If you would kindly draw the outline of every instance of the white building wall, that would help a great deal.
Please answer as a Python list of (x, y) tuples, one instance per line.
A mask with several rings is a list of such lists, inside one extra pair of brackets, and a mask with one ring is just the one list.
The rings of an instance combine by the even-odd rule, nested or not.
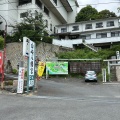
[[(43, 8), (41, 9), (35, 4), (35, 0), (32, 0), (32, 3), (27, 4), (18, 6), (18, 0), (10, 0), (8, 4), (8, 2), (4, 0), (0, 0), (0, 15), (2, 15), (5, 19), (6, 20), (9, 27), (7, 29), (7, 33), (11, 34), (13, 32), (13, 28), (12, 28), (9, 26), (14, 25), (18, 22), (20, 22), (23, 20), (20, 18), (20, 14), (27, 11), (28, 10), (30, 10), (34, 12), (37, 8), (37, 11), (42, 12), (44, 16), (43, 19), (47, 19), (48, 20), (48, 24), (49, 24), (47, 29), (49, 32), (49, 34), (52, 34), (54, 31), (54, 27), (57, 25), (63, 24), (62, 23), (56, 15), (51, 12), (49, 8), (50, 7), (48, 7), (50, 14), (49, 16), (44, 13), (44, 9)], [(75, 11), (72, 14), (67, 12), (60, 0), (58, 0), (56, 8), (66, 21), (68, 20), (68, 23), (74, 22), (74, 15), (75, 17), (77, 7), (72, 7)], [(1, 30), (4, 30), (5, 28), (5, 22), (3, 19), (3, 23), (0, 27)], [(53, 27), (52, 31), (50, 31), (50, 25), (51, 23)], [(72, 6), (73, 2), (75, 5), (74, 1), (68, 1)], [(56, 4), (52, 1), (54, 0), (50, 0), (54, 5)], [(47, 7), (46, 4), (45, 6)], [(43, 5), (44, 7), (44, 4)]]
[[(8, 21), (7, 20), (8, 19), (8, 11), (7, 10), (8, 9), (8, 4), (6, 3), (6, 1), (2, 0), (0, 1), (0, 15), (2, 15), (0, 16), (0, 21), (4, 22), (0, 25), (0, 30), (5, 30), (5, 26), (7, 21), (7, 22), (8, 25)], [(2, 17), (4, 17), (2, 18)], [(3, 18), (5, 18), (3, 19)], [(4, 19), (6, 19), (4, 20)], [(2, 16), (2, 17), (1, 16)], [(6, 22), (5, 21), (6, 21)]]
[[(110, 30), (111, 29), (112, 31), (112, 28), (118, 28), (120, 24), (119, 25), (118, 19), (114, 18), (116, 19), (108, 20), (91, 21), (81, 22), (76, 23), (66, 24), (58, 26), (57, 25), (58, 31), (58, 33), (61, 33), (61, 28), (65, 28), (66, 27), (67, 28), (67, 32), (75, 33), (78, 32), (88, 32), (97, 31), (102, 32), (100, 31), (105, 29), (108, 30), (106, 29)], [(96, 28), (96, 23), (98, 23), (99, 22), (103, 22), (103, 28)], [(108, 27), (107, 26), (107, 21), (114, 21), (114, 26)], [(92, 29), (85, 29), (86, 25), (87, 24), (92, 24)], [(75, 31), (73, 31), (73, 26), (79, 26), (79, 30)]]
[[(75, 23), (60, 25), (57, 26), (58, 30), (58, 33), (61, 33), (62, 36), (61, 28), (67, 28), (67, 33), (69, 33), (71, 35), (83, 35), (87, 36), (85, 35), (89, 35), (92, 37), (85, 39), (86, 43), (90, 44), (101, 43), (107, 43), (120, 42), (120, 37), (111, 37), (111, 32), (119, 31), (120, 33), (120, 28), (119, 30), (120, 24), (120, 18), (118, 17), (119, 18), (115, 17), (117, 18), (106, 19), (100, 20), (88, 21)], [(74, 45), (72, 44), (82, 44), (82, 39), (80, 38), (69, 40), (71, 39), (67, 38), (67, 34), (66, 33), (65, 39), (58, 40), (56, 39), (53, 40), (53, 44), (61, 46), (71, 47), (70, 48)], [(98, 38), (96, 37), (97, 33), (107, 33), (107, 37), (103, 38), (102, 37)], [(96, 28), (96, 23), (100, 23), (98, 22), (103, 22), (103, 27), (101, 28)], [(107, 25), (107, 21), (114, 21), (114, 26), (112, 26), (108, 27)], [(87, 30), (85, 29), (86, 25), (87, 24), (92, 24), (92, 29), (87, 29)], [(73, 26), (79, 26), (79, 30), (77, 30), (73, 31)], [(65, 35), (65, 33), (62, 34)]]
[[(11, 27), (10, 26), (15, 24), (17, 20), (17, 13), (18, 15), (17, 10), (18, 2), (17, 4), (16, 0), (12, 0), (8, 3), (7, 1), (3, 0), (1, 0), (0, 3), (0, 14), (3, 18), (4, 16), (4, 18), (7, 22), (7, 27), (8, 25), (7, 29), (7, 33), (10, 34), (11, 34), (13, 28)], [(2, 30), (6, 29), (5, 28), (5, 24), (6, 24), (4, 20), (2, 19), (0, 19), (4, 22), (3, 23), (0, 28)]]
[[(58, 2), (57, 6), (55, 5), (56, 8), (66, 21), (68, 20), (68, 16), (67, 18), (68, 14), (66, 10), (60, 1), (61, 0), (57, 0), (57, 4)], [(50, 0), (52, 1), (54, 0)]]
[(77, 7), (75, 1), (76, 0), (69, 0), (70, 6), (72, 7), (73, 11), (74, 12), (68, 12), (67, 21), (68, 23), (72, 23), (75, 22), (75, 18), (77, 14)]

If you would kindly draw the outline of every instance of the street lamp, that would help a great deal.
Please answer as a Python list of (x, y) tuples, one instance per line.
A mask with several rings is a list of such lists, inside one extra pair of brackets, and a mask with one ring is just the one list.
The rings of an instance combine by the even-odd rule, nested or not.
[(3, 18), (6, 24), (5, 24), (4, 37), (4, 42), (3, 46), (4, 50), (3, 55), (3, 68), (2, 79), (1, 88), (3, 88), (4, 75), (4, 65), (6, 52), (6, 39), (7, 27), (7, 23), (6, 19), (2, 16), (0, 15), (1, 18)]

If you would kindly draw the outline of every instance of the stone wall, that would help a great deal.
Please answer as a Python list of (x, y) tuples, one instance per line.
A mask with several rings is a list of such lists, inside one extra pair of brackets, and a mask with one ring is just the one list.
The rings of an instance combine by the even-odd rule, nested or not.
[[(6, 61), (9, 60), (10, 60), (12, 65), (13, 69), (17, 69), (17, 65), (19, 61), (24, 61), (24, 64), (26, 68), (27, 66), (27, 60), (24, 56), (23, 58), (23, 43), (21, 42), (17, 43), (19, 42), (13, 42), (15, 43), (10, 43), (6, 45), (6, 54), (5, 67), (6, 65)], [(41, 43), (40, 44), (36, 46), (36, 54), (38, 58), (42, 61), (46, 61), (46, 59), (51, 59), (56, 57), (56, 55), (55, 57), (56, 53), (62, 52), (65, 51), (69, 51), (73, 49), (66, 48), (64, 47), (60, 47), (55, 45), (44, 43), (43, 42)]]

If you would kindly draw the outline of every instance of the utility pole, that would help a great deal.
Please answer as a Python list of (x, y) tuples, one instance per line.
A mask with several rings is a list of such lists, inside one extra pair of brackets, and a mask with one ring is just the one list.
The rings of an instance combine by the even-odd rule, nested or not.
[(2, 16), (0, 14), (0, 17), (4, 19), (5, 23), (4, 37), (4, 42), (3, 49), (4, 47), (3, 58), (3, 71), (2, 75), (1, 88), (2, 90), (4, 87), (4, 74), (5, 70), (4, 66), (6, 55), (6, 42), (7, 28), (7, 23), (6, 19)]

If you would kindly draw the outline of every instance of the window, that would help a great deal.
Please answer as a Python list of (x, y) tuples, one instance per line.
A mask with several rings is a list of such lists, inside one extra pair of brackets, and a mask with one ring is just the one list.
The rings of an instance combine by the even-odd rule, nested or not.
[(101, 22), (97, 23), (96, 24), (96, 28), (102, 28), (103, 27), (103, 23)]
[(86, 29), (92, 29), (92, 24), (86, 24), (85, 30)]
[(54, 33), (56, 33), (56, 27), (54, 27)]
[(106, 38), (107, 37), (107, 33), (97, 33), (96, 36), (96, 38)]
[(50, 24), (50, 29), (52, 32), (52, 24)]
[(53, 0), (56, 5), (57, 5), (57, 0)]
[(108, 21), (107, 23), (107, 27), (115, 26), (114, 25), (114, 21)]
[(69, 35), (69, 37), (68, 35), (69, 39), (75, 39), (79, 38), (79, 35)]
[(45, 20), (45, 24), (47, 28), (48, 26), (48, 20)]
[(120, 36), (120, 31), (114, 31), (116, 32), (111, 32), (111, 37), (116, 37)]
[(73, 26), (73, 30), (71, 31), (75, 31), (79, 30), (79, 26)]
[(49, 17), (49, 11), (44, 5), (44, 11)]
[(67, 29), (65, 28), (61, 28), (61, 33), (67, 32)]
[(35, 0), (35, 4), (40, 8), (42, 9), (42, 4), (40, 0)]
[(32, 0), (19, 0), (19, 5), (22, 5), (27, 4), (32, 2)]
[(80, 38), (85, 39), (91, 39), (91, 34), (87, 34), (89, 35), (81, 35)]
[(28, 16), (28, 12), (25, 12), (20, 14), (20, 18), (23, 18)]

